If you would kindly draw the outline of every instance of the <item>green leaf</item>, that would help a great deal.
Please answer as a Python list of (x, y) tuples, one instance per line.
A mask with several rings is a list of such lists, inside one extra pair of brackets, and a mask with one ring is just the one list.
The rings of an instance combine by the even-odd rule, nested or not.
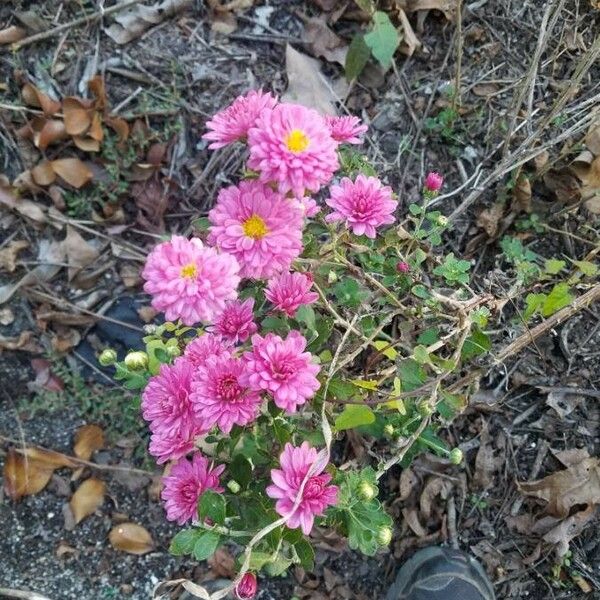
[(461, 351), (461, 356), (463, 360), (468, 360), (489, 351), (491, 347), (491, 341), (487, 335), (477, 328), (474, 328), (470, 336), (466, 339)]
[(344, 379), (337, 377), (333, 377), (329, 383), (328, 392), (328, 396), (330, 395), (341, 400), (348, 400), (356, 395), (357, 391), (354, 385), (350, 382)]
[(372, 391), (378, 391), (378, 384), (376, 380), (371, 380), (355, 379), (350, 381), (355, 386)]
[(259, 571), (266, 564), (272, 560), (273, 556), (271, 553), (262, 552), (253, 550), (251, 553), (249, 565), (249, 569), (253, 571)]
[(402, 387), (405, 391), (410, 391), (422, 386), (425, 382), (427, 377), (426, 370), (413, 359), (405, 359), (398, 364), (398, 376), (400, 379)]
[(252, 466), (249, 460), (241, 454), (236, 454), (229, 466), (229, 472), (232, 478), (240, 485), (242, 489), (245, 489), (253, 479), (252, 470)]
[(354, 0), (361, 10), (370, 15), (375, 11), (375, 5), (373, 1), (374, 0)]
[(294, 544), (294, 549), (300, 561), (301, 566), (307, 571), (312, 571), (314, 567), (315, 553), (313, 548), (309, 541), (304, 538), (302, 538)]
[(439, 340), (438, 330), (435, 328), (430, 328), (425, 330), (418, 336), (417, 341), (418, 344), (422, 344), (426, 346), (433, 344)]
[(551, 275), (555, 275), (559, 273), (566, 265), (566, 261), (555, 259), (546, 259), (544, 269), (545, 273)]
[(539, 310), (540, 310), (547, 298), (547, 295), (542, 293), (537, 294), (533, 293), (529, 293), (526, 298), (526, 308), (524, 314), (524, 319), (528, 320)]
[(410, 213), (415, 216), (421, 215), (423, 212), (423, 208), (419, 205), (415, 203), (411, 203), (408, 208)]
[(363, 70), (367, 63), (371, 55), (371, 51), (369, 47), (366, 43), (363, 35), (356, 35), (353, 39), (348, 49), (344, 66), (345, 70), (345, 74), (347, 81), (351, 81), (357, 78)]
[(383, 340), (375, 340), (372, 345), (385, 356), (391, 360), (395, 360), (398, 354), (395, 348), (391, 347), (390, 342)]
[(562, 282), (557, 284), (556, 284), (544, 302), (541, 313), (545, 317), (550, 316), (573, 302), (574, 297), (570, 292), (570, 286), (566, 283)]
[(169, 552), (176, 556), (186, 555), (192, 553), (199, 534), (198, 529), (188, 528), (190, 529), (185, 529), (177, 533), (171, 541)]
[(205, 560), (214, 554), (221, 540), (220, 535), (214, 532), (207, 531), (199, 534), (196, 540), (193, 550), (193, 555), (196, 560), (200, 561)]
[(295, 317), (296, 321), (305, 324), (310, 331), (316, 331), (316, 318), (315, 313), (311, 305), (301, 305), (297, 310)]
[(414, 360), (420, 364), (426, 364), (430, 362), (430, 357), (426, 347), (422, 345), (417, 345), (413, 350), (413, 356)]
[(372, 424), (375, 420), (375, 415), (372, 409), (366, 405), (347, 404), (341, 414), (335, 419), (335, 430), (340, 431), (350, 429), (363, 425)]
[(198, 512), (200, 520), (203, 521), (207, 518), (211, 519), (215, 523), (222, 525), (224, 523), (226, 515), (226, 501), (223, 495), (211, 489), (207, 489), (201, 496), (198, 503)]
[(266, 564), (265, 567), (266, 572), (272, 577), (276, 577), (283, 574), (288, 568), (292, 563), (292, 559), (287, 558), (280, 555), (277, 555), (274, 560), (271, 561)]
[(262, 329), (265, 333), (272, 332), (285, 337), (290, 330), (289, 326), (285, 320), (279, 317), (271, 316), (267, 316), (262, 322)]
[(586, 276), (593, 277), (598, 273), (599, 267), (595, 264), (589, 261), (572, 261), (582, 273)]
[(195, 230), (199, 232), (207, 232), (210, 227), (210, 222), (208, 217), (200, 217), (192, 221), (192, 225)]
[(378, 61), (384, 69), (388, 69), (391, 65), (394, 54), (400, 43), (400, 37), (397, 30), (390, 20), (387, 14), (382, 11), (376, 11), (373, 15), (373, 27), (371, 31), (363, 37), (366, 44), (371, 50), (372, 54)]
[(333, 290), (333, 292), (340, 304), (353, 308), (357, 308), (366, 297), (368, 293), (363, 289), (362, 289), (356, 279), (348, 277), (343, 277), (336, 285)]

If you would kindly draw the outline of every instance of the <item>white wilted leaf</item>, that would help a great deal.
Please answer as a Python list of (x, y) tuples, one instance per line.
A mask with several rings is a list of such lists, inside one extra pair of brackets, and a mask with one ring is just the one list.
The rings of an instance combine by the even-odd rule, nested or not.
[(335, 105), (336, 98), (332, 89), (321, 73), (319, 61), (299, 52), (288, 44), (286, 48), (286, 71), (288, 79), (288, 88), (281, 100), (297, 103), (310, 108), (316, 109), (320, 114), (336, 115)]
[(92, 514), (101, 506), (104, 501), (106, 486), (104, 482), (95, 478), (91, 478), (84, 481), (75, 492), (69, 503), (70, 508), (74, 519), (75, 524), (80, 523), (83, 519)]
[(191, 0), (163, 0), (162, 2), (149, 6), (138, 4), (119, 12), (115, 18), (115, 22), (105, 29), (106, 34), (110, 37), (118, 44), (123, 45), (142, 35), (145, 31), (178, 13), (193, 7), (195, 1)]
[(112, 546), (117, 550), (123, 551), (132, 554), (140, 555), (145, 554), (153, 550), (155, 545), (150, 533), (143, 527), (135, 523), (127, 522), (115, 526), (109, 533), (109, 540)]

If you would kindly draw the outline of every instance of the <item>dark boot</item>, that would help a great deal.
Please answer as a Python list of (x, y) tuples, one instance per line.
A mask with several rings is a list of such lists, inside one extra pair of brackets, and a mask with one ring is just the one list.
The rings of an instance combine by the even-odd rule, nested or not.
[(493, 587), (481, 565), (475, 560), (461, 551), (448, 548), (430, 547), (419, 551), (402, 566), (393, 585), (386, 596), (386, 600), (495, 600)]

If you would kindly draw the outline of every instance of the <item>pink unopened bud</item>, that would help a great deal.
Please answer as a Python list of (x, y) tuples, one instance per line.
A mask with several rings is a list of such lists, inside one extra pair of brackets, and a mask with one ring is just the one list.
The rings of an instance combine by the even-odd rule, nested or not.
[(245, 573), (240, 581), (235, 588), (235, 594), (237, 599), (242, 600), (250, 600), (254, 598), (257, 592), (257, 579), (255, 574), (251, 572)]
[(430, 192), (438, 192), (441, 188), (443, 184), (444, 178), (439, 173), (435, 172), (430, 172), (427, 176), (425, 182), (425, 188)]
[(396, 266), (396, 270), (400, 273), (407, 273), (410, 271), (410, 267), (408, 263), (404, 261), (399, 261)]

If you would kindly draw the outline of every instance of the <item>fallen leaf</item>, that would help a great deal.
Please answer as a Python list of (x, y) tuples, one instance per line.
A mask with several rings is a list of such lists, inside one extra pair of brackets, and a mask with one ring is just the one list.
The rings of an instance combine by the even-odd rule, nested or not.
[(63, 158), (61, 159), (53, 160), (51, 163), (53, 171), (70, 185), (78, 189), (87, 183), (92, 179), (93, 175), (92, 171), (87, 166), (84, 162), (77, 158)]
[(569, 544), (572, 539), (581, 533), (587, 524), (594, 519), (597, 510), (597, 506), (589, 506), (586, 510), (578, 512), (568, 517), (555, 527), (546, 533), (543, 537), (544, 541), (557, 545), (556, 552), (559, 558), (564, 556), (569, 551)]
[(504, 214), (504, 206), (502, 203), (496, 202), (489, 208), (483, 209), (479, 214), (476, 221), (477, 226), (482, 228), (490, 239), (495, 239), (498, 233), (500, 223)]
[(477, 84), (472, 87), (471, 90), (474, 95), (482, 97), (490, 97), (496, 94), (500, 89), (498, 85), (494, 83), (480, 83), (482, 84)]
[(52, 373), (51, 368), (51, 364), (48, 360), (36, 358), (31, 360), (31, 365), (36, 375), (35, 381), (29, 387), (35, 390), (45, 389), (46, 390), (56, 392), (64, 391), (64, 382), (57, 376)]
[(287, 43), (286, 50), (286, 72), (288, 79), (288, 88), (282, 98), (284, 101), (297, 103), (317, 110), (320, 114), (336, 115), (335, 105), (336, 98), (331, 87), (320, 72), (320, 63), (316, 60), (295, 50), (291, 45)]
[(21, 94), (26, 104), (40, 108), (41, 108), (45, 116), (51, 116), (55, 114), (60, 110), (61, 106), (60, 102), (54, 100), (44, 93), (31, 83), (26, 83), (22, 89)]
[(448, 21), (454, 22), (457, 15), (457, 4), (456, 0), (411, 0), (404, 9), (411, 12), (417, 11), (434, 10), (438, 10), (442, 12)]
[(405, 11), (401, 8), (399, 8), (398, 13), (400, 18), (400, 22), (403, 30), (403, 34), (401, 42), (400, 51), (407, 56), (412, 56), (417, 49), (421, 47), (421, 43), (417, 37), (407, 16)]
[(77, 147), (81, 150), (85, 152), (98, 152), (100, 149), (100, 142), (92, 137), (73, 136), (73, 141)]
[(74, 452), (75, 456), (84, 460), (89, 461), (93, 453), (94, 452), (104, 447), (104, 435), (103, 431), (98, 425), (92, 424), (87, 424), (78, 429), (75, 435)]
[(104, 119), (105, 124), (112, 128), (117, 135), (119, 142), (123, 142), (127, 140), (129, 136), (129, 125), (124, 119), (117, 117), (111, 117), (109, 116)]
[(413, 490), (417, 488), (419, 481), (418, 477), (410, 467), (406, 467), (408, 468), (403, 469), (400, 476), (399, 487), (399, 499), (403, 501), (409, 498)]
[(25, 330), (20, 332), (18, 337), (6, 337), (0, 336), (0, 353), (4, 350), (8, 350), (12, 351), (17, 350), (25, 351), (33, 353), (39, 353), (43, 351), (42, 347), (37, 342), (32, 331)]
[(115, 18), (115, 22), (105, 29), (106, 34), (110, 37), (118, 44), (123, 45), (138, 37), (152, 26), (156, 25), (178, 13), (193, 7), (195, 1), (191, 0), (163, 0), (162, 2), (151, 6), (147, 6), (139, 4), (119, 12)]
[(434, 507), (440, 508), (444, 505), (438, 500), (438, 496), (445, 501), (452, 489), (453, 485), (451, 481), (440, 477), (429, 477), (422, 490), (419, 500), (420, 510), (427, 522), (432, 516)]
[(596, 156), (600, 155), (600, 122), (596, 121), (589, 129), (586, 135), (584, 142), (588, 150), (592, 152)]
[(413, 532), (419, 537), (423, 537), (428, 534), (427, 530), (421, 525), (416, 508), (403, 508), (401, 512), (403, 517), (405, 521)]
[(159, 180), (155, 177), (146, 181), (139, 181), (133, 184), (130, 189), (130, 195), (133, 199), (138, 210), (137, 222), (147, 230), (159, 232), (164, 231), (164, 214), (168, 206), (169, 196), (169, 188), (165, 189)]
[(233, 579), (235, 576), (237, 571), (236, 566), (235, 559), (228, 549), (224, 547), (220, 547), (215, 552), (208, 560), (209, 565), (216, 576), (228, 579)]
[(490, 435), (487, 423), (482, 421), (480, 437), (480, 443), (475, 460), (475, 471), (473, 479), (475, 485), (482, 489), (487, 489), (493, 484), (495, 471), (497, 467)]
[(49, 467), (45, 464), (17, 453), (15, 449), (9, 448), (4, 467), (3, 473), (4, 481), (4, 489), (9, 498), (15, 501), (20, 500), (23, 496), (36, 494), (43, 490), (48, 483), (52, 475), (54, 468)]
[(61, 327), (59, 332), (51, 338), (51, 349), (58, 354), (63, 354), (75, 348), (81, 341), (81, 335), (77, 329)]
[(348, 44), (330, 29), (322, 16), (309, 18), (305, 23), (304, 38), (308, 44), (311, 52), (317, 57), (322, 57), (331, 62), (336, 62), (343, 66), (345, 66), (346, 56), (348, 52)]
[(55, 552), (56, 557), (60, 559), (65, 556), (72, 554), (78, 555), (79, 551), (75, 548), (69, 545), (65, 542), (61, 540), (58, 545)]
[(16, 132), (22, 138), (32, 141), (36, 147), (44, 151), (49, 145), (60, 142), (68, 137), (63, 121), (58, 119), (51, 119), (41, 116), (36, 116), (27, 123)]
[(77, 524), (85, 518), (93, 513), (101, 506), (104, 501), (106, 486), (104, 482), (95, 478), (89, 478), (82, 483), (73, 495), (69, 503), (74, 519), (74, 523)]
[(140, 268), (133, 264), (124, 264), (119, 271), (119, 274), (122, 280), (124, 285), (128, 288), (133, 288), (139, 285), (142, 280), (140, 273)]
[[(0, 304), (4, 303), (11, 298), (18, 289), (25, 286), (33, 283), (49, 281), (62, 267), (62, 263), (65, 258), (65, 251), (63, 243), (46, 240), (41, 240), (39, 246), (37, 260), (43, 262), (26, 274), (21, 280), (15, 283), (11, 283), (0, 287)], [(2, 198), (2, 191), (0, 188), (0, 202)]]
[(53, 183), (56, 179), (56, 174), (53, 169), (50, 161), (44, 160), (31, 169), (31, 174), (35, 183), (41, 186), (48, 186)]
[(42, 208), (31, 200), (21, 198), (17, 198), (14, 194), (10, 193), (7, 189), (0, 187), (0, 205), (3, 205), (19, 214), (28, 218), (37, 223), (42, 224), (46, 222), (46, 215)]
[(585, 459), (589, 458), (589, 454), (586, 448), (581, 449), (573, 448), (560, 451), (556, 451), (551, 449), (552, 454), (566, 467), (570, 467), (571, 465), (579, 463)]
[(78, 233), (74, 227), (68, 225), (65, 239), (63, 243), (65, 250), (67, 261), (69, 265), (68, 270), (68, 277), (69, 281), (74, 280), (81, 270), (95, 262), (99, 255), (98, 250), (88, 242)]
[(543, 176), (543, 180), (547, 188), (556, 195), (557, 199), (564, 204), (569, 205), (577, 203), (581, 197), (581, 184), (574, 174), (565, 169), (560, 170), (554, 169), (549, 169)]
[(10, 26), (0, 31), (0, 45), (10, 44), (18, 41), (22, 39), (27, 36), (27, 31), (23, 28), (16, 26)]
[(534, 157), (533, 162), (536, 172), (541, 172), (548, 162), (550, 155), (548, 151), (544, 150), (538, 154)]
[(521, 173), (518, 178), (513, 189), (513, 195), (512, 210), (517, 213), (523, 212), (528, 213), (532, 212), (531, 200), (532, 196), (531, 184), (528, 177), (525, 174)]
[(68, 97), (63, 100), (63, 107), (64, 121), (66, 132), (70, 135), (80, 135), (87, 131), (92, 122), (92, 111), (90, 102), (76, 97)]
[(143, 527), (134, 523), (129, 522), (117, 525), (109, 532), (109, 540), (114, 549), (132, 554), (141, 555), (145, 554), (153, 550), (155, 546), (154, 542), (149, 532)]
[(27, 447), (29, 448), (18, 449), (17, 451), (30, 459), (35, 461), (43, 465), (47, 468), (55, 469), (64, 467), (69, 468), (74, 468), (79, 465), (70, 457), (60, 452), (36, 447)]
[(554, 409), (560, 418), (564, 418), (570, 414), (582, 403), (584, 399), (582, 396), (578, 395), (576, 389), (571, 393), (567, 393), (563, 391), (550, 391), (546, 399), (546, 405)]
[(529, 482), (517, 482), (518, 489), (526, 495), (539, 498), (548, 502), (547, 510), (549, 514), (564, 518), (568, 515), (571, 508), (576, 505), (592, 505), (600, 503), (600, 462), (598, 458), (588, 458), (565, 469), (552, 474), (540, 480)]
[(4, 270), (11, 273), (15, 271), (16, 267), (17, 254), (29, 246), (29, 242), (25, 240), (13, 240), (4, 248), (0, 249), (0, 270)]

